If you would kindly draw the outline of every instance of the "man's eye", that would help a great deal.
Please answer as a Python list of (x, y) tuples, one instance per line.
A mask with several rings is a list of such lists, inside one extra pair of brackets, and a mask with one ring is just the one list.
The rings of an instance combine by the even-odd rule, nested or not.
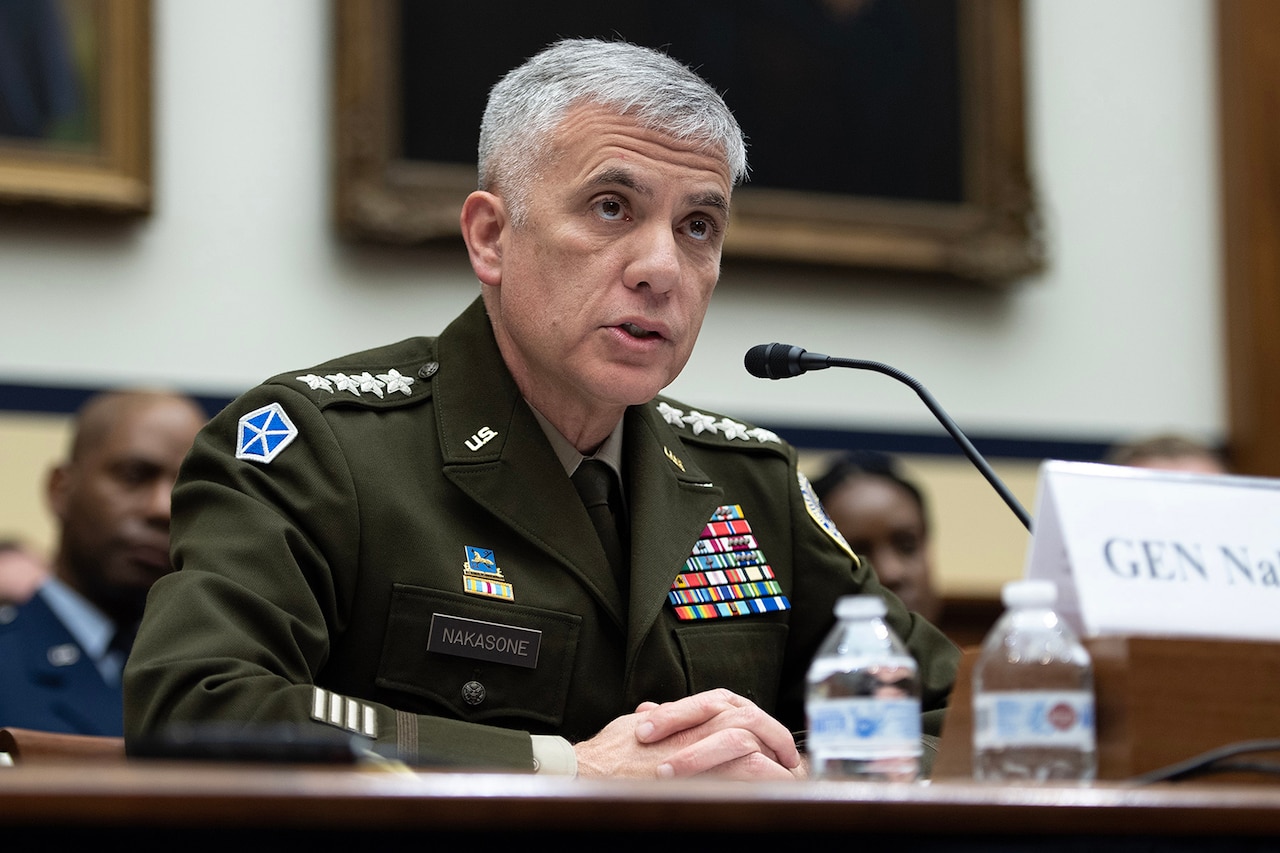
[(126, 464), (118, 466), (114, 469), (114, 475), (117, 480), (126, 487), (133, 488), (146, 484), (158, 474), (154, 466), (138, 463), (136, 464)]
[(697, 240), (704, 241), (710, 240), (714, 237), (716, 230), (714, 223), (709, 220), (703, 219), (693, 219), (688, 223), (687, 230), (691, 237)]
[(604, 199), (596, 203), (596, 209), (602, 218), (609, 220), (620, 220), (625, 218), (625, 210), (622, 202), (615, 199)]

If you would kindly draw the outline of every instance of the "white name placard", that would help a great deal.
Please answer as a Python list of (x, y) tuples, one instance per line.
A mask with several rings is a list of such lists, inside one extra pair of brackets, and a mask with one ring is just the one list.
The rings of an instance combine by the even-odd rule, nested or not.
[(1034, 524), (1025, 575), (1054, 580), (1059, 588), (1058, 611), (1084, 635), (1130, 634), (1280, 640), (1280, 480), (1248, 477), (1204, 475), (1088, 463), (1049, 461), (1041, 464)]

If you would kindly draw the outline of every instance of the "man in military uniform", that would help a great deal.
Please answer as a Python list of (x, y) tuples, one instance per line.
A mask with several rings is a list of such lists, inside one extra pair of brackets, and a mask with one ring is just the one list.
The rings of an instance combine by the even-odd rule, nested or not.
[(55, 550), (33, 593), (17, 604), (0, 600), (0, 725), (64, 733), (119, 737), (122, 733), (122, 669), (152, 582), (172, 570), (169, 558), (170, 497), (181, 462), (208, 417), (195, 400), (170, 392), (120, 389), (94, 395), (77, 411), (68, 457), (49, 472), (45, 497), (58, 525)]
[[(792, 732), (804, 729), (804, 675), (842, 594), (885, 593), (893, 625), (921, 662), (925, 732), (937, 734), (959, 653), (935, 628), (906, 612), (844, 544), (796, 468), (795, 451), (770, 432), (657, 395), (687, 363), (716, 281), (731, 192), (747, 171), (742, 133), (718, 95), (695, 74), (656, 51), (619, 43), (569, 39), (552, 46), (504, 78), (491, 92), (480, 134), (480, 188), (466, 200), (460, 222), (482, 295), (436, 338), (417, 338), (275, 377), (232, 404), (202, 432), (174, 493), (174, 574), (155, 586), (126, 677), (126, 739), (132, 744), (177, 722), (310, 723), (354, 732), (409, 760), (593, 775), (793, 778), (806, 772)], [(606, 474), (593, 492), (579, 481), (599, 463)]]

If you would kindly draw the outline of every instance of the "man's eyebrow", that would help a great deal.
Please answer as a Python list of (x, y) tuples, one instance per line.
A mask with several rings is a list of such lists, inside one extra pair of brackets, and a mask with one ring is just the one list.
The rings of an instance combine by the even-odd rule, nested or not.
[[(588, 186), (607, 186), (611, 185), (624, 187), (647, 197), (653, 197), (653, 189), (639, 182), (631, 172), (625, 169), (616, 167), (607, 169), (593, 176), (588, 182)], [(687, 204), (692, 207), (708, 207), (716, 210), (726, 217), (729, 212), (729, 201), (721, 192), (711, 191), (687, 196)]]
[(592, 177), (588, 183), (591, 186), (600, 186), (615, 185), (624, 187), (651, 198), (653, 194), (652, 189), (640, 183), (631, 172), (625, 169), (614, 167), (605, 170)]
[(729, 213), (729, 203), (727, 198), (722, 194), (718, 192), (710, 192), (699, 195), (695, 195), (688, 198), (691, 206), (700, 207), (709, 207), (717, 210), (723, 215), (727, 217)]

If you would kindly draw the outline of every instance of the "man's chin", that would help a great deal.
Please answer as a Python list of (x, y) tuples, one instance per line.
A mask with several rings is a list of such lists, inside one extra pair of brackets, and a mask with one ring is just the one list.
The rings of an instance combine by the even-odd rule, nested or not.
[(622, 367), (615, 371), (606, 381), (600, 396), (624, 407), (647, 404), (675, 379), (665, 372), (651, 368)]

